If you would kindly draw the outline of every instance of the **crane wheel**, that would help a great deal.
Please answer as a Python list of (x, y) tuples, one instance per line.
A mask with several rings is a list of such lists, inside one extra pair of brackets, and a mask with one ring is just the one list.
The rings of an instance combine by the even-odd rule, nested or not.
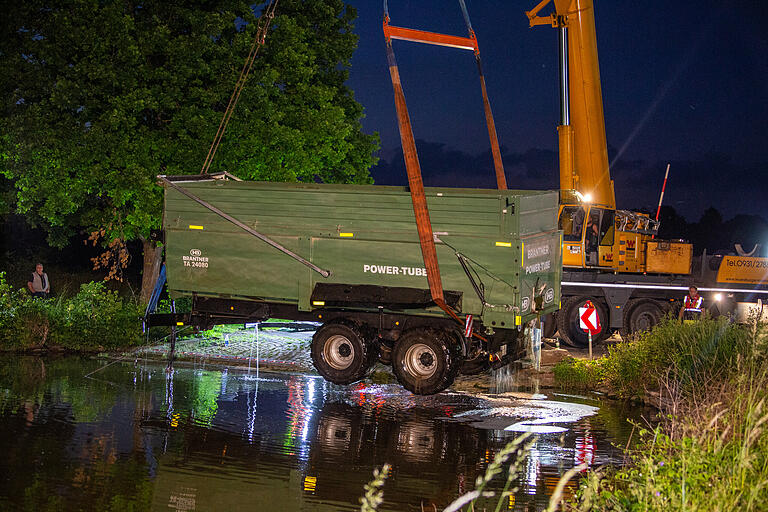
[(553, 338), (557, 331), (557, 312), (545, 315), (542, 319), (543, 325), (542, 338)]
[(638, 332), (651, 330), (655, 325), (659, 323), (666, 313), (666, 304), (661, 304), (653, 299), (637, 299), (629, 301), (624, 310), (623, 321), (623, 326), (620, 332), (622, 339), (626, 341), (630, 339), (632, 335)]
[(600, 333), (593, 336), (593, 344), (607, 339), (610, 335), (611, 331), (609, 327), (609, 322), (606, 306), (600, 301), (593, 297), (587, 296), (574, 296), (565, 300), (557, 315), (557, 326), (559, 334), (564, 343), (570, 346), (579, 348), (588, 346), (588, 334), (580, 328), (579, 309), (584, 306), (587, 301), (591, 301), (596, 309), (602, 329)]

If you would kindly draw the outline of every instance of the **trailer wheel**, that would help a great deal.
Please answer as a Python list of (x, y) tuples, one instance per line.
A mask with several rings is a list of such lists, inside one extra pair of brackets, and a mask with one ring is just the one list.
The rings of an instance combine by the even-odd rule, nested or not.
[(606, 309), (603, 303), (590, 296), (575, 296), (567, 299), (563, 304), (557, 315), (557, 324), (559, 335), (566, 344), (575, 347), (586, 347), (588, 344), (588, 334), (580, 328), (579, 310), (588, 300), (592, 302), (597, 311), (602, 327), (601, 332), (593, 337), (593, 344), (607, 339), (611, 333)]
[(374, 345), (366, 340), (359, 327), (352, 322), (339, 321), (325, 324), (318, 329), (312, 339), (311, 356), (316, 370), (327, 380), (336, 384), (349, 384), (363, 379), (376, 360), (378, 355)]
[(360, 439), (363, 429), (361, 423), (361, 411), (343, 403), (326, 403), (323, 407), (320, 414), (315, 437), (321, 457), (347, 457), (351, 460), (356, 458), (359, 454)]
[(405, 332), (400, 338), (395, 345), (392, 355), (393, 371), (399, 382), (404, 388), (415, 394), (426, 395), (437, 393), (445, 389), (452, 384), (461, 366), (460, 356), (454, 352), (449, 334), (444, 331), (428, 328), (415, 328)]
[(630, 302), (624, 312), (623, 327), (621, 331), (622, 339), (626, 340), (630, 336), (635, 333), (641, 331), (648, 331), (657, 324), (665, 314), (664, 307), (654, 300), (639, 300)]

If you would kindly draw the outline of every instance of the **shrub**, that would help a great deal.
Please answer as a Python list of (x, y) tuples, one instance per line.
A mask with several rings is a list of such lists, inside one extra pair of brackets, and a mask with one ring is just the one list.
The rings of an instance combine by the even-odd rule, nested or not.
[(103, 282), (84, 283), (77, 294), (58, 309), (61, 315), (60, 326), (56, 333), (55, 343), (68, 348), (78, 349), (92, 347), (112, 348), (136, 345), (141, 341), (139, 320), (141, 312), (138, 304), (133, 301), (125, 301), (118, 296), (117, 292), (108, 290)]
[(590, 360), (579, 360), (572, 358), (568, 358), (556, 364), (553, 370), (556, 381), (561, 384), (573, 389), (585, 390), (597, 388), (605, 378), (605, 371), (604, 366), (600, 360), (588, 361)]
[(688, 390), (726, 374), (740, 360), (754, 355), (754, 348), (760, 346), (762, 338), (759, 333), (747, 326), (729, 323), (727, 318), (722, 317), (717, 319), (707, 318), (688, 324), (682, 324), (673, 318), (666, 318), (651, 331), (638, 334), (630, 341), (623, 341), (609, 348), (608, 354), (593, 362), (568, 360), (555, 367), (555, 378), (560, 384), (584, 388), (593, 388), (604, 384), (621, 397), (628, 398), (641, 396), (650, 390), (658, 390), (660, 381), (669, 380)]
[(113, 348), (135, 345), (141, 341), (140, 328), (140, 308), (134, 301), (121, 299), (116, 292), (108, 290), (103, 282), (84, 283), (77, 294), (70, 298), (35, 299), (31, 297), (23, 290), (12, 290), (6, 281), (4, 273), (0, 272), (0, 346), (5, 349), (20, 350), (46, 346), (59, 346), (77, 350)]

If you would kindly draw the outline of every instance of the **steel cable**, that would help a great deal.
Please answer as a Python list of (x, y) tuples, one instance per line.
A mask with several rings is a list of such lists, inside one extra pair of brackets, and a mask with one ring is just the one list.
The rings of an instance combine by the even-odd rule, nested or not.
[(227, 106), (221, 120), (216, 134), (201, 169), (200, 174), (204, 174), (208, 172), (221, 141), (223, 137), (232, 114), (249, 75), (257, 54), (262, 45), (264, 44), (271, 22), (275, 15), (275, 10), (279, 0), (270, 0), (259, 19), (258, 25), (255, 36), (248, 55), (244, 63)]

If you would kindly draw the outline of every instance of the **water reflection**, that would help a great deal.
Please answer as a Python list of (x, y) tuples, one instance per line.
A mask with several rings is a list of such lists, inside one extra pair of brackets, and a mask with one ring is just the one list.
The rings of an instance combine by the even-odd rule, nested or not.
[(268, 373), (246, 374), (219, 369), (179, 368), (172, 371), (141, 361), (110, 363), (70, 357), (57, 359), (13, 358), (0, 362), (0, 451), (0, 510), (357, 510), (359, 497), (374, 468), (390, 462), (394, 469), (385, 486), (385, 510), (440, 510), (460, 494), (470, 490), (498, 451), (517, 434), (513, 425), (561, 428), (561, 432), (535, 435), (529, 457), (522, 462), (516, 485), (520, 490), (505, 506), (521, 510), (542, 510), (560, 475), (578, 463), (599, 464), (619, 460), (611, 443), (625, 443), (628, 432), (623, 411), (577, 397), (550, 397), (546, 400), (530, 400), (524, 395), (472, 396), (454, 393), (422, 398), (404, 393), (398, 386), (376, 385), (333, 386), (315, 376)]

